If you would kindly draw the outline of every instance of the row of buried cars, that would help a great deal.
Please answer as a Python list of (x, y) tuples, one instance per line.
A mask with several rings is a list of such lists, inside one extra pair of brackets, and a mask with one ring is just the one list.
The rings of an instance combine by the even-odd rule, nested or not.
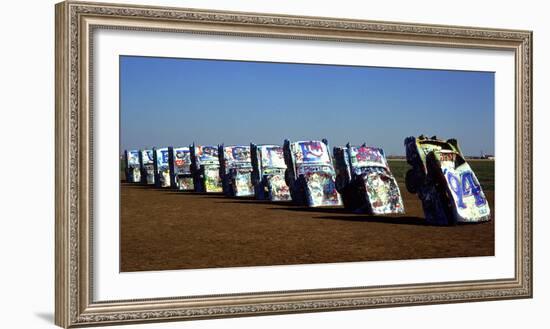
[[(405, 210), (399, 186), (389, 167), (387, 159), (382, 149), (365, 145), (334, 147), (331, 156), (327, 140), (295, 141), (285, 140), (283, 146), (277, 145), (193, 145), (186, 147), (169, 147), (144, 150), (128, 150), (124, 153), (126, 181), (185, 191), (205, 193), (221, 193), (233, 197), (254, 197), (259, 200), (280, 201), (292, 201), (297, 204), (310, 207), (343, 206), (350, 211), (372, 215), (404, 214)], [(455, 139), (444, 140), (420, 136), (405, 138), (406, 158), (411, 168), (406, 172), (405, 183), (408, 192), (417, 194), (421, 201), (427, 222), (436, 225), (451, 225), (461, 222), (485, 222), (491, 219), (489, 205), (476, 176), (466, 161)]]

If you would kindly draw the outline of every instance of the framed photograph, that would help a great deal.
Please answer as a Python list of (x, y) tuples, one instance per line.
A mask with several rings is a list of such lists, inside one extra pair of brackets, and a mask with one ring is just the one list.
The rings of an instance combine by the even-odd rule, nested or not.
[(526, 298), (532, 297), (532, 31), (231, 12), (66, 1), (56, 5), (56, 324), (63, 327), (182, 320)]

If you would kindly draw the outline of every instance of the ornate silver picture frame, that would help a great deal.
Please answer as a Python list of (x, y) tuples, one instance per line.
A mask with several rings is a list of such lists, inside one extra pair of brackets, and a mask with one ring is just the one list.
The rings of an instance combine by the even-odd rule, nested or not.
[[(55, 323), (63, 327), (197, 319), (355, 309), (524, 298), (532, 297), (532, 33), (526, 31), (384, 22), (232, 12), (65, 1), (56, 5), (56, 155), (56, 206)], [(93, 33), (101, 29), (202, 34), (283, 39), (328, 41), (333, 43), (344, 42), (451, 48), (507, 50), (514, 53), (515, 63), (515, 183), (515, 213), (508, 215), (515, 221), (514, 277), (478, 280), (333, 288), (268, 292), (243, 292), (229, 294), (200, 296), (178, 296), (130, 300), (96, 301), (93, 297), (93, 242), (91, 233), (93, 226), (93, 114)]]

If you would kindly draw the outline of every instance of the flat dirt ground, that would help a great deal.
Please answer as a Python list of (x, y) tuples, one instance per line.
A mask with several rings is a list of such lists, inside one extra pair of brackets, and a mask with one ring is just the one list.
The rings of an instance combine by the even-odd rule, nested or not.
[(409, 259), (494, 255), (494, 191), (483, 189), (491, 207), (493, 219), (488, 223), (438, 227), (425, 224), (421, 204), (416, 195), (408, 193), (404, 185), (400, 185), (407, 215), (387, 217), (362, 215), (350, 213), (340, 208), (309, 209), (287, 203), (274, 203), (245, 199), (228, 198), (222, 195), (196, 194), (121, 183), (121, 271), (171, 270), (222, 267), (279, 265)]

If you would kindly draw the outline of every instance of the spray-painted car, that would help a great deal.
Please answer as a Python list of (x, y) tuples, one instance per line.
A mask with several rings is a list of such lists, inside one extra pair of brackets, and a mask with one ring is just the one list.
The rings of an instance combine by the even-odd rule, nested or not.
[(224, 193), (229, 196), (253, 196), (254, 192), (251, 177), (252, 168), (250, 150), (250, 146), (225, 146), (221, 144), (218, 151), (220, 162), (220, 176), (222, 180), (222, 184)]
[(140, 150), (141, 176), (141, 180), (142, 184), (151, 185), (155, 184), (155, 176), (154, 161), (153, 150), (150, 149), (146, 150)]
[(190, 147), (181, 147), (177, 148), (169, 147), (169, 163), (171, 176), (170, 177), (170, 184), (172, 188), (185, 191), (194, 190), (193, 177), (191, 171), (191, 164)]
[(335, 173), (328, 147), (328, 143), (326, 140), (320, 141), (304, 141), (292, 142), (285, 140), (283, 149), (284, 151), (285, 162), (287, 166), (285, 177), (293, 201), (299, 204), (303, 204), (310, 207), (329, 206), (341, 206), (342, 202), (341, 197), (336, 188), (335, 183)]
[(251, 157), (253, 170), (252, 173), (252, 182), (254, 186), (255, 195), (256, 199), (262, 200), (279, 201), (291, 201), (290, 191), (285, 179), (285, 172), (287, 167), (285, 163), (284, 156), (283, 147), (276, 145), (261, 145), (251, 144)]
[(443, 140), (438, 139), (434, 136), (430, 138), (419, 136), (418, 138), (410, 137), (405, 139), (407, 162), (413, 167), (406, 173), (406, 185), (409, 192), (417, 194), (421, 200), (426, 219), (429, 223), (437, 225), (450, 225), (463, 222), (480, 222), (489, 221), (491, 217), (489, 205), (476, 176), (465, 159), (455, 139)]
[(164, 188), (170, 187), (170, 177), (169, 154), (169, 149), (166, 147), (162, 148), (153, 148), (154, 167), (155, 175), (155, 186)]
[(222, 192), (222, 182), (219, 174), (220, 166), (218, 154), (218, 146), (200, 146), (193, 144), (190, 148), (191, 151), (192, 171), (194, 182), (194, 187), (196, 192), (217, 193)]
[(396, 180), (391, 172), (386, 158), (384, 152), (381, 148), (371, 147), (365, 145), (357, 146), (352, 146), (348, 143), (345, 147), (335, 147), (333, 151), (337, 176), (336, 177), (336, 187), (342, 196), (345, 207), (356, 212), (363, 212), (373, 215), (398, 214), (404, 213), (404, 207), (400, 191)]
[(139, 154), (139, 150), (125, 150), (124, 154), (125, 174), (126, 178), (126, 182), (131, 183), (140, 183), (141, 181), (140, 163)]

